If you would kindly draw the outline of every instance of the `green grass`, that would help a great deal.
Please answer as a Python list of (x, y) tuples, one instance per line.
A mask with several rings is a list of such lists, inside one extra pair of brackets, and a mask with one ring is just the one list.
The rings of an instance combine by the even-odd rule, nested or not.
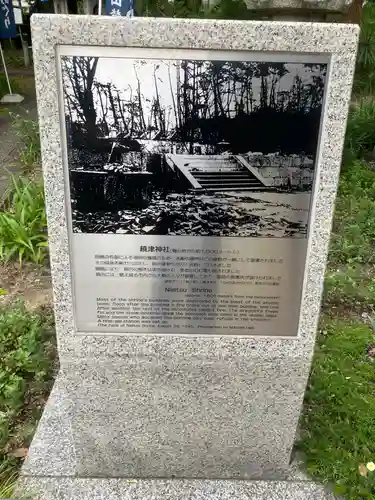
[(10, 113), (12, 121), (12, 127), (15, 134), (19, 139), (20, 145), (20, 160), (23, 166), (27, 168), (33, 167), (39, 164), (41, 159), (41, 152), (39, 130), (38, 123), (34, 120), (23, 117), (18, 114)]
[(362, 477), (359, 473), (358, 466), (375, 460), (375, 427), (374, 423), (375, 413), (375, 364), (366, 352), (367, 345), (375, 339), (368, 325), (354, 322), (335, 320), (322, 325), (322, 333), (318, 334), (318, 339), (313, 367), (305, 402), (305, 409), (302, 424), (303, 430), (300, 448), (305, 454), (308, 472), (318, 479), (327, 483), (334, 484), (336, 493), (344, 494), (347, 500), (375, 499), (375, 473), (368, 473), (368, 477)]
[(372, 165), (360, 161), (356, 161), (343, 172), (341, 176), (335, 212), (324, 292), (324, 309), (332, 315), (339, 311), (346, 313), (350, 312), (375, 311), (375, 170)]
[[(348, 500), (375, 499), (375, 472), (366, 471), (365, 463), (375, 461), (375, 360), (368, 355), (367, 346), (375, 341), (375, 336), (368, 318), (375, 318), (375, 170), (373, 164), (361, 160), (375, 144), (375, 106), (369, 100), (357, 108), (353, 108), (349, 117), (346, 144), (345, 164), (342, 170), (336, 205), (324, 291), (323, 312), (310, 379), (306, 394), (304, 410), (301, 421), (301, 440), (297, 446), (302, 452), (308, 471), (313, 478), (333, 486), (336, 493)], [(359, 469), (360, 464), (367, 475), (361, 476)]]
[(375, 310), (375, 277), (370, 270), (358, 266), (354, 267), (346, 267), (336, 270), (328, 270), (326, 274), (324, 296), (324, 308), (327, 314), (333, 315), (342, 312), (355, 311), (360, 313), (365, 309)]
[(9, 92), (9, 88), (8, 87), (6, 78), (4, 74), (0, 74), (0, 96), (4, 96), (3, 95), (8, 93)]
[(23, 459), (11, 455), (16, 450), (28, 447), (51, 386), (53, 374), (55, 354), (55, 348), (52, 311), (45, 309), (39, 312), (30, 312), (20, 303), (7, 308), (0, 306), (0, 357), (1, 361), (0, 374), (0, 497), (6, 497), (14, 485), (14, 475)]
[[(9, 93), (9, 89), (5, 75), (2, 73), (0, 73), (0, 98), (4, 95)], [(17, 82), (17, 78), (10, 77), (10, 82), (12, 90), (15, 93), (20, 92), (20, 88)]]
[[(35, 96), (35, 81), (32, 75), (9, 75), (12, 91), (15, 93), (21, 93), (26, 98), (31, 96)], [(9, 90), (5, 76), (3, 73), (0, 73), (0, 97), (4, 94), (9, 93)]]
[(0, 211), (0, 259), (6, 262), (12, 260), (17, 259), (21, 265), (25, 261), (41, 264), (44, 262), (48, 253), (47, 232), (47, 227), (44, 198), (44, 192), (42, 183), (32, 181), (22, 178), (17, 179), (13, 178), (12, 183), (12, 187), (6, 196), (2, 211)]
[(346, 313), (352, 311), (359, 312), (364, 310), (375, 311), (375, 164), (357, 158), (366, 157), (375, 144), (375, 102), (367, 100), (361, 102), (360, 106), (353, 107), (349, 115), (346, 139), (346, 160), (341, 173), (332, 231), (324, 294), (324, 307), (331, 315), (338, 311)]
[[(10, 80), (12, 92), (21, 94), (25, 99), (25, 101), (29, 101), (35, 97), (35, 81), (33, 76), (27, 75), (28, 76), (20, 75), (10, 75)], [(0, 73), (0, 98), (4, 95), (9, 93), (9, 89), (7, 84), (6, 79), (4, 74)], [(0, 104), (0, 117), (8, 114), (14, 109), (15, 105), (8, 105)], [(17, 107), (23, 109), (24, 103), (22, 103)]]
[(5, 460), (0, 465), (0, 498), (3, 499), (11, 498), (14, 491), (17, 479), (17, 475), (14, 471)]
[(336, 205), (329, 257), (330, 266), (375, 264), (374, 248), (375, 234), (375, 170), (371, 165), (355, 161), (347, 171), (342, 173)]
[(367, 151), (371, 154), (375, 144), (375, 100), (372, 98), (364, 98), (359, 100), (355, 105), (352, 105), (350, 112), (350, 117), (348, 121), (347, 128), (345, 146), (345, 163), (350, 164), (357, 159), (362, 157)]
[(4, 51), (4, 57), (8, 68), (25, 68), (23, 52), (22, 49), (5, 48)]

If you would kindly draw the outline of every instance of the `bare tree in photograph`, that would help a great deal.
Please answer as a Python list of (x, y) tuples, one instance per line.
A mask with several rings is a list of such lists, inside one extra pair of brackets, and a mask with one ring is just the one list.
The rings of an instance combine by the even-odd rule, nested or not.
[(311, 192), (314, 179), (316, 153), (326, 80), (327, 66), (321, 63), (294, 63), (278, 61), (230, 61), (206, 60), (110, 59), (90, 57), (64, 57), (62, 61), (66, 123), (70, 140), (68, 153), (72, 206), (73, 231), (78, 232), (206, 236), (285, 237), (306, 238)]
[(94, 79), (98, 61), (98, 57), (62, 57), (62, 66), (64, 82), (65, 94), (64, 94), (70, 114), (74, 113), (77, 117), (85, 126), (87, 134), (95, 136), (97, 132), (96, 127), (96, 109), (93, 96)]

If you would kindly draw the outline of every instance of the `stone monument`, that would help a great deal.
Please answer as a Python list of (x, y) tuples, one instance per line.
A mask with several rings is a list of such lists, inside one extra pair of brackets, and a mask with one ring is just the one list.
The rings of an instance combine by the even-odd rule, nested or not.
[(357, 47), (358, 26), (343, 24), (229, 21), (41, 15), (32, 17), (33, 44), (47, 210), (60, 371), (23, 468), (23, 482), (39, 499), (130, 498), (329, 498), (320, 487), (303, 479), (289, 466), (313, 350)]

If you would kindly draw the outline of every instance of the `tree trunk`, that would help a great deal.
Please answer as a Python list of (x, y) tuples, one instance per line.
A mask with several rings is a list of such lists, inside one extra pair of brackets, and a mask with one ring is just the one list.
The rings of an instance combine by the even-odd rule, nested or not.
[(107, 84), (108, 91), (110, 104), (111, 106), (113, 116), (115, 125), (118, 130), (119, 128), (119, 121), (117, 116), (117, 112), (115, 106), (114, 97), (113, 99), (111, 84)]

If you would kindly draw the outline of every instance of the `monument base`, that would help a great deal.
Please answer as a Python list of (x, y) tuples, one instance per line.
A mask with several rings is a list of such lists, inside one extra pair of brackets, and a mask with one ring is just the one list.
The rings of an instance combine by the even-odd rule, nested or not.
[[(255, 500), (270, 500), (274, 499), (293, 500), (333, 500), (333, 496), (321, 486), (310, 481), (299, 469), (297, 464), (293, 463), (280, 479), (258, 480), (210, 479), (156, 479), (125, 477), (88, 477), (90, 474), (82, 474), (79, 462), (79, 451), (73, 437), (71, 426), (71, 406), (66, 397), (66, 382), (63, 377), (59, 376), (48, 401), (24, 465), (18, 487), (19, 494), (29, 493), (34, 500), (92, 500), (104, 498), (110, 500), (175, 500), (179, 499), (232, 500), (238, 499)], [(103, 437), (107, 431), (103, 424)]]
[(32, 475), (73, 475), (78, 477), (214, 479), (275, 480), (284, 479), (289, 469), (302, 398), (309, 367), (309, 359), (301, 356), (268, 358), (253, 355), (252, 350), (247, 357), (234, 356), (229, 360), (220, 360), (219, 355), (190, 359), (175, 352), (174, 357), (159, 355), (157, 359), (133, 355), (126, 358), (126, 362), (74, 363), (62, 362), (59, 374), (30, 451), (31, 455), (24, 468)]
[(59, 477), (35, 477), (31, 478), (23, 478), (19, 492), (28, 491), (34, 500), (178, 500), (183, 499), (190, 500), (318, 500), (333, 500), (333, 496), (320, 486), (308, 481), (257, 481), (221, 480), (154, 480), (112, 479)]

